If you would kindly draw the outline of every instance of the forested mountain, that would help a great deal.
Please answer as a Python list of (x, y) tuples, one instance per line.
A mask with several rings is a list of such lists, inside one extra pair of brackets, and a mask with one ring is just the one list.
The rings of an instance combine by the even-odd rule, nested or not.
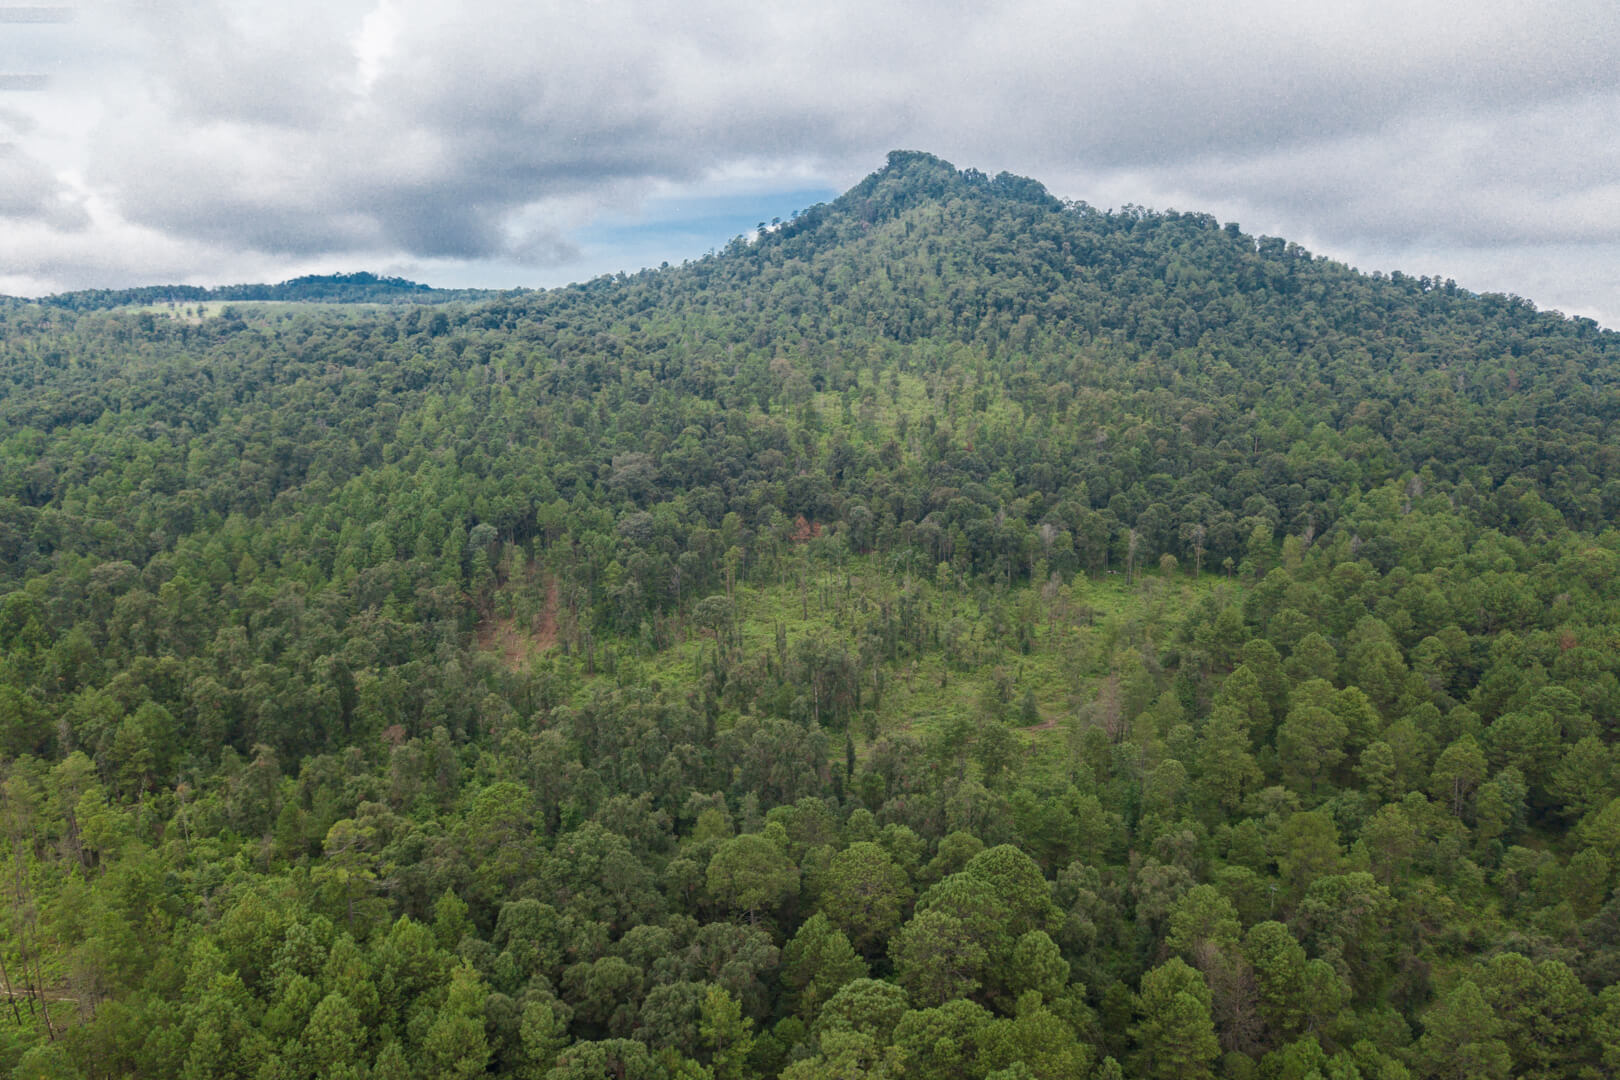
[(693, 264), (437, 308), (242, 308), (195, 320), (17, 302), (0, 305), (0, 1038), (0, 1065), (21, 1077), (534, 1077), (1257, 1078), (1599, 1077), (1620, 1072), (1620, 531), (1620, 334), (1431, 278), (1369, 276), (1203, 215), (1064, 204), (1032, 181), (901, 153), (846, 195)]

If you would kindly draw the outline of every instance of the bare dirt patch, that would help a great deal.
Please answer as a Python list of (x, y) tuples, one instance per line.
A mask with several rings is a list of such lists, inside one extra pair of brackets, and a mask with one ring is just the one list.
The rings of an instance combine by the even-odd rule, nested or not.
[(535, 624), (531, 639), (535, 647), (542, 650), (554, 647), (557, 639), (557, 616), (559, 600), (559, 590), (556, 580), (548, 580), (546, 602)]
[(507, 668), (518, 671), (526, 669), (532, 657), (555, 647), (557, 639), (557, 616), (559, 592), (556, 580), (548, 581), (545, 605), (534, 620), (532, 629), (526, 629), (509, 617), (486, 619), (478, 629), (477, 638), (479, 649), (497, 653)]

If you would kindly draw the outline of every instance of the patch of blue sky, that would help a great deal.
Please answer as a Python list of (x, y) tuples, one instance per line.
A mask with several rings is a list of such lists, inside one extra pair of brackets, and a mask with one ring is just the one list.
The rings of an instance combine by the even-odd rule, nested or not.
[[(549, 263), (519, 262), (498, 257), (474, 260), (400, 260), (382, 265), (378, 271), (449, 288), (550, 288), (622, 272), (627, 273), (700, 259), (709, 251), (720, 251), (733, 237), (750, 235), (762, 222), (786, 221), (795, 213), (838, 197), (832, 188), (798, 187), (779, 191), (754, 190), (714, 195), (674, 194), (647, 198), (635, 211), (608, 211), (559, 238), (570, 255)], [(307, 272), (330, 272), (323, 263)]]
[(633, 271), (646, 267), (700, 258), (710, 250), (718, 250), (735, 237), (752, 233), (762, 223), (789, 219), (794, 213), (836, 197), (837, 191), (824, 188), (805, 188), (796, 190), (699, 196), (687, 195), (649, 198), (636, 213), (607, 213), (574, 232), (570, 238), (582, 253), (581, 263), (588, 263), (597, 272)]

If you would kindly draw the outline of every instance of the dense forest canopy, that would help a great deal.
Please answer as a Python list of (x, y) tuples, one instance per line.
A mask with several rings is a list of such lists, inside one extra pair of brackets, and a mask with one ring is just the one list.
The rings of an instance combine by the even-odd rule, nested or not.
[(1063, 203), (1032, 181), (900, 153), (839, 199), (684, 266), (430, 307), (232, 306), (169, 319), (128, 307), (203, 297), (0, 303), (0, 1059), (18, 1077), (532, 1077), (1260, 1078), (1597, 1077), (1620, 1071), (1620, 531), (1620, 334), (1428, 277), (1367, 275), (1204, 215)]

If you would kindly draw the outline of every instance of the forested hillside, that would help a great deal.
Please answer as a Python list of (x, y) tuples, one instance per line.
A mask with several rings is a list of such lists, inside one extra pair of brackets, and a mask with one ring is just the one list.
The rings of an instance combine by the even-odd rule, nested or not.
[(16, 301), (0, 307), (0, 1064), (18, 1077), (739, 1078), (1597, 1078), (1620, 1070), (1620, 334), (1431, 278), (1369, 276), (1203, 215), (1063, 204), (1034, 182), (898, 153), (850, 193), (693, 264), (435, 308), (238, 307), (198, 320)]

